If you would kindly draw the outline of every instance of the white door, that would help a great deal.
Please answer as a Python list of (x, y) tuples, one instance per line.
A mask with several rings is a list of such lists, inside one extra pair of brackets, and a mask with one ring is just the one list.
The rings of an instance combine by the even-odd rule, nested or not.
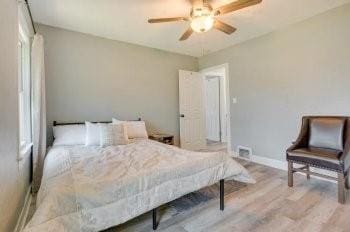
[(210, 76), (205, 78), (206, 106), (206, 131), (207, 139), (219, 142), (221, 138), (220, 133), (221, 130), (220, 125), (220, 77), (210, 77)]
[(180, 70), (179, 73), (179, 101), (180, 123), (180, 143), (182, 148), (190, 150), (197, 150), (205, 148), (206, 145), (205, 134), (204, 105), (203, 100), (203, 80), (200, 73)]

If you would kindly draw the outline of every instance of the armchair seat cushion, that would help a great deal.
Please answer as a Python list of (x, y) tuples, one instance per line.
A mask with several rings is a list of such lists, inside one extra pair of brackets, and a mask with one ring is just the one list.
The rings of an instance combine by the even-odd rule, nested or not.
[(307, 147), (305, 148), (300, 148), (293, 150), (288, 150), (287, 153), (287, 158), (288, 160), (292, 160), (298, 162), (306, 163), (311, 165), (333, 170), (336, 171), (340, 171), (344, 170), (344, 166), (341, 157), (343, 153), (343, 152), (339, 150), (320, 148)]

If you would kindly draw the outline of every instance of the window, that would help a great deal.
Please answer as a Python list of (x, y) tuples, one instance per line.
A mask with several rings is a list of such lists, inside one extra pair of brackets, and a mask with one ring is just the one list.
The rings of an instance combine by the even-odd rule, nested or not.
[(30, 39), (26, 35), (22, 29), (21, 25), (19, 25), (19, 30), (18, 53), (18, 76), (19, 80), (18, 84), (19, 92), (19, 136), (20, 142), (19, 140), (20, 148), (19, 146), (20, 154), (20, 160), (30, 150), (32, 141), (31, 136), (31, 86), (30, 69)]

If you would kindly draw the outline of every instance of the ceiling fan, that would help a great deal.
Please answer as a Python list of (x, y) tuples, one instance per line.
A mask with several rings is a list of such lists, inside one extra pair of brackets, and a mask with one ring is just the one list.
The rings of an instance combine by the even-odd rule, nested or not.
[(261, 3), (263, 0), (239, 0), (217, 8), (213, 9), (208, 0), (188, 0), (191, 2), (192, 6), (189, 17), (183, 17), (161, 18), (148, 19), (148, 23), (159, 23), (179, 21), (186, 21), (190, 22), (190, 26), (180, 38), (179, 40), (183, 41), (189, 38), (192, 34), (194, 32), (200, 33), (208, 31), (214, 27), (214, 28), (223, 32), (227, 34), (231, 34), (237, 30), (233, 27), (217, 19), (216, 16), (219, 16), (225, 14), (244, 8)]

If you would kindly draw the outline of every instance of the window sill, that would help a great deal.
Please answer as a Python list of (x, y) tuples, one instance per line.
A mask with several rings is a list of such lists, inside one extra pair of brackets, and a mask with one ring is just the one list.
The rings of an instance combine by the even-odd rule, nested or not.
[(21, 148), (19, 154), (18, 161), (21, 161), (26, 158), (31, 154), (33, 144), (32, 143), (28, 143), (30, 144), (27, 144), (22, 147)]

